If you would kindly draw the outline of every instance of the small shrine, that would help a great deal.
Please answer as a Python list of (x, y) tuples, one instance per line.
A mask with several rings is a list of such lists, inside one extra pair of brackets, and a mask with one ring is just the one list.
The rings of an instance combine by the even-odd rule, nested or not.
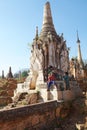
[(13, 76), (12, 72), (11, 67), (9, 67), (9, 71), (6, 77), (7, 78), (13, 78)]

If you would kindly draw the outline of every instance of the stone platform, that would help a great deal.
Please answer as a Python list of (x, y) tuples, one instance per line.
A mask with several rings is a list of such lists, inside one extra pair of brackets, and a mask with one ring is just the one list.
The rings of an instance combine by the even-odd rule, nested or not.
[[(14, 97), (17, 93), (21, 92), (21, 93), (25, 92), (30, 93), (39, 93), (40, 96), (38, 97), (40, 98), (39, 101), (41, 102), (45, 102), (49, 100), (56, 100), (60, 102), (61, 101), (68, 101), (73, 100), (78, 97), (81, 96), (82, 96), (82, 92), (76, 81), (70, 81), (70, 90), (66, 90), (64, 81), (56, 81), (57, 87), (54, 85), (55, 86), (51, 86), (50, 91), (47, 91), (47, 83), (39, 84), (36, 86), (36, 89), (32, 90), (29, 89), (29, 85), (27, 84), (22, 83), (24, 84), (18, 84), (18, 88), (15, 90), (14, 95)], [(63, 89), (64, 90), (61, 90), (61, 86)]]
[[(57, 83), (57, 88), (56, 86), (52, 86), (50, 90), (51, 91), (47, 91), (47, 83), (42, 84), (36, 87), (38, 88), (36, 89), (40, 92), (40, 96), (43, 100), (45, 103), (47, 100), (51, 100), (64, 101), (68, 101), (73, 100), (77, 97), (82, 96), (82, 92), (76, 81), (70, 81), (70, 90), (66, 90), (64, 81), (59, 81), (55, 82)], [(59, 86), (61, 83), (64, 88), (64, 89), (65, 90), (61, 91)]]

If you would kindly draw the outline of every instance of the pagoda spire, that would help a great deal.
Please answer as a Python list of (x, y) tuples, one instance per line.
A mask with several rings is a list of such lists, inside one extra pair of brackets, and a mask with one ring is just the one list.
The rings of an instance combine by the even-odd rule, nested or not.
[(83, 66), (83, 64), (81, 51), (80, 42), (78, 34), (78, 30), (77, 32), (77, 38), (78, 50), (78, 61), (80, 65), (81, 69)]
[(40, 35), (42, 38), (47, 36), (48, 32), (50, 32), (54, 35), (57, 35), (54, 27), (52, 16), (51, 12), (50, 3), (48, 2), (47, 1), (44, 7), (43, 18), (43, 22), (42, 29)]
[(48, 23), (46, 24), (51, 23), (49, 24), (53, 25), (53, 22), (51, 12), (50, 4), (51, 3), (47, 2), (44, 7), (43, 20), (43, 24), (44, 24)]
[(36, 26), (36, 40), (38, 40), (38, 26)]
[(78, 34), (78, 29), (77, 31), (77, 43), (81, 43), (80, 42)]

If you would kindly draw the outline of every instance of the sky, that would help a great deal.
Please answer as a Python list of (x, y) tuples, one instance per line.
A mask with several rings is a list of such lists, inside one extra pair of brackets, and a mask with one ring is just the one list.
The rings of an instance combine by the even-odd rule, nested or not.
[[(44, 6), (47, 1), (48, 0), (0, 0), (0, 75), (2, 74), (2, 70), (4, 70), (5, 75), (7, 74), (10, 66), (11, 66), (13, 74), (21, 69), (30, 67), (30, 60), (31, 50), (29, 46), (27, 45), (32, 43), (35, 36), (36, 25), (37, 27), (38, 25), (39, 34), (40, 32), (42, 27), (43, 15), (43, 10)], [(78, 55), (77, 50), (77, 42), (76, 44), (77, 36), (77, 31), (78, 29), (79, 38), (81, 42), (81, 47), (82, 57), (83, 59), (87, 59), (87, 10), (87, 0), (49, 0), (51, 8), (51, 10), (53, 21), (57, 34), (59, 34), (63, 33), (64, 34), (64, 38), (66, 41), (67, 47), (70, 47), (70, 52), (69, 56), (70, 58), (75, 57)]]

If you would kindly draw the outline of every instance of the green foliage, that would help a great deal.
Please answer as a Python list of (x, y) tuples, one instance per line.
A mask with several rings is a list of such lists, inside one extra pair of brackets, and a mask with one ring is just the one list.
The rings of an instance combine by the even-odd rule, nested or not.
[(23, 71), (21, 75), (23, 76), (21, 77), (27, 77), (28, 75), (28, 71)]

